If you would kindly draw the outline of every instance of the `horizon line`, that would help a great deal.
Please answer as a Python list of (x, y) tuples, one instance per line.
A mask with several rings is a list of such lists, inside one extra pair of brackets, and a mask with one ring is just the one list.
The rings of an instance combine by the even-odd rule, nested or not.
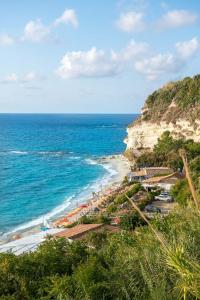
[(141, 114), (136, 112), (134, 113), (103, 113), (89, 113), (71, 112), (66, 113), (60, 112), (32, 112), (34, 113), (30, 112), (0, 112), (0, 116), (1, 115), (11, 114), (20, 115), (24, 114), (23, 115), (27, 114), (34, 115), (65, 115), (130, 115)]

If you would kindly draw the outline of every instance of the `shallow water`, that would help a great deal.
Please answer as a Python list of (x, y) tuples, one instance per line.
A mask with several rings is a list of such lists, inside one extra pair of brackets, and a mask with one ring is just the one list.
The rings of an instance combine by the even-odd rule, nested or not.
[(102, 165), (97, 163), (94, 159), (102, 156), (121, 153), (126, 148), (122, 141), (126, 135), (126, 127), (137, 115), (75, 115), (61, 114), (57, 115), (7, 114), (1, 114), (0, 119), (0, 234), (10, 231), (19, 226), (25, 228), (28, 222), (33, 225), (39, 223), (45, 214), (49, 219), (59, 213), (73, 202), (77, 200), (78, 195), (83, 197), (90, 191), (97, 189), (109, 179), (114, 173), (111, 169)]

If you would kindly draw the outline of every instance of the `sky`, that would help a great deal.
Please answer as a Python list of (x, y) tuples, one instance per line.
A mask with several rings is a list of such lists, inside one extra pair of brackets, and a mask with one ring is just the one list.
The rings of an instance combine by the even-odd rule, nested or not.
[(0, 3), (0, 113), (139, 113), (148, 95), (169, 81), (178, 80), (186, 76), (192, 76), (200, 72), (200, 0), (103, 0), (99, 1), (91, 0), (7, 0)]

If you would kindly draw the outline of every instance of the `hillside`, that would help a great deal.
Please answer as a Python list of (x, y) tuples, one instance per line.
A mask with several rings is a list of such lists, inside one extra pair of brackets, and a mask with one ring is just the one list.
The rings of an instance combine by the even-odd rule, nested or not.
[(192, 139), (198, 143), (200, 140), (200, 75), (197, 75), (192, 78), (188, 77), (176, 82), (171, 82), (149, 95), (143, 107), (141, 116), (136, 121), (129, 125), (127, 130), (128, 136), (125, 141), (127, 144), (127, 149), (139, 150), (144, 149), (152, 149), (163, 132), (170, 131), (173, 137), (177, 138)]

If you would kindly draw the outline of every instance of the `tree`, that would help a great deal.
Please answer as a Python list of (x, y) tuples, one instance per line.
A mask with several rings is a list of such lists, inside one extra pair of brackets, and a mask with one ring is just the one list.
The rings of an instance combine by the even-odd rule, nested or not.
[(144, 222), (136, 211), (134, 211), (130, 213), (122, 216), (120, 223), (120, 225), (121, 229), (126, 230), (134, 230), (136, 226), (137, 227), (143, 225), (145, 225), (145, 222)]

